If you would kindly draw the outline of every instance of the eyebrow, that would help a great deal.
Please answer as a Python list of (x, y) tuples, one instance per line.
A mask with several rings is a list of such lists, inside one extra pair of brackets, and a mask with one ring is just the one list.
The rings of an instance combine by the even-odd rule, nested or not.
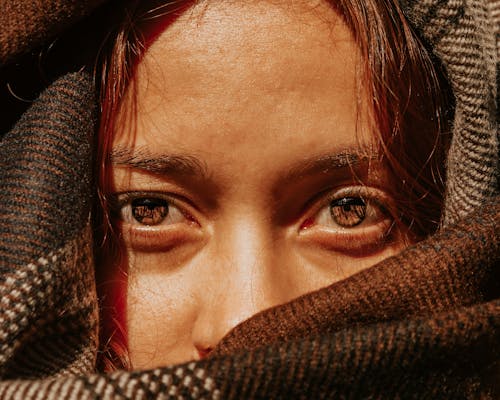
[[(133, 150), (123, 147), (118, 147), (112, 150), (110, 158), (113, 165), (122, 166), (145, 171), (161, 175), (173, 175), (196, 176), (199, 178), (208, 180), (210, 175), (207, 165), (201, 160), (194, 155), (172, 154), (155, 154), (146, 148), (140, 148)], [(330, 174), (346, 168), (356, 169), (356, 167), (363, 166), (371, 161), (379, 159), (378, 153), (372, 151), (368, 148), (357, 148), (355, 149), (347, 149), (336, 153), (323, 155), (302, 160), (292, 166), (281, 180), (287, 182), (291, 182), (300, 178), (317, 174)]]
[(370, 162), (379, 159), (378, 153), (368, 148), (358, 148), (356, 149), (347, 149), (337, 153), (329, 154), (304, 160), (291, 167), (284, 179), (286, 181), (291, 181), (315, 174), (329, 174), (342, 169), (355, 169), (360, 166), (364, 166)]
[(201, 178), (209, 178), (208, 170), (206, 166), (199, 158), (190, 155), (176, 154), (154, 154), (146, 148), (141, 148), (133, 150), (123, 147), (117, 147), (111, 151), (110, 158), (112, 164), (118, 166), (123, 166), (148, 172), (161, 175), (174, 175), (197, 176)]

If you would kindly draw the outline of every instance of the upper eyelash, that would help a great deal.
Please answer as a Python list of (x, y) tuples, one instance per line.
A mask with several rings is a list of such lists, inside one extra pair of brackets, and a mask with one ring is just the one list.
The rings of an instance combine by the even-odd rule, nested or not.
[[(332, 192), (332, 189), (328, 189), (323, 191), (317, 195), (307, 203), (305, 209), (312, 208), (317, 212), (327, 205), (331, 204), (332, 201), (342, 198), (349, 197), (359, 197), (368, 202), (373, 202), (384, 213), (392, 215), (391, 209), (392, 209), (389, 196), (379, 189), (365, 186), (358, 186), (356, 187), (347, 187), (341, 188)], [(375, 191), (378, 195), (378, 196), (373, 193), (369, 193)]]
[[(120, 219), (122, 218), (122, 209), (127, 206), (131, 206), (133, 200), (144, 198), (157, 198), (166, 201), (169, 207), (175, 207), (188, 221), (199, 225), (199, 220), (196, 215), (196, 207), (187, 199), (182, 196), (167, 194), (163, 192), (147, 191), (131, 191), (118, 193), (113, 195), (116, 201), (112, 208), (113, 212), (112, 217)], [(194, 210), (194, 212), (190, 208), (191, 206)], [(187, 203), (187, 207), (184, 203)]]
[(163, 200), (167, 202), (169, 206), (173, 206), (179, 208), (184, 214), (184, 208), (177, 204), (176, 200), (171, 197), (160, 192), (150, 192), (136, 191), (134, 192), (128, 192), (116, 193), (109, 197), (109, 210), (112, 217), (117, 218), (121, 218), (121, 211), (123, 207), (131, 205), (132, 201), (136, 199), (143, 198), (158, 198)]
[(165, 194), (161, 192), (150, 192), (137, 191), (133, 192), (129, 192), (117, 193), (113, 195), (112, 199), (113, 203), (112, 206), (116, 208), (120, 209), (124, 206), (130, 204), (134, 200), (142, 198), (156, 198), (161, 199), (165, 201), (169, 204), (177, 207), (182, 208), (178, 203), (174, 196)]
[[(313, 209), (313, 216), (317, 213), (324, 207), (328, 205), (333, 201), (345, 197), (359, 197), (368, 202), (373, 202), (385, 214), (395, 217), (393, 208), (390, 202), (390, 197), (383, 191), (377, 188), (365, 186), (358, 186), (354, 187), (350, 186), (334, 190), (330, 188), (324, 190), (316, 195), (306, 203), (300, 214), (312, 214), (306, 210)], [(129, 191), (127, 192), (121, 192), (112, 194), (109, 198), (108, 204), (112, 216), (119, 216), (123, 207), (130, 204), (135, 199), (147, 197), (159, 198), (168, 202), (169, 206), (177, 207), (181, 212), (187, 216), (193, 216), (173, 195), (167, 195), (163, 192), (149, 191)], [(186, 199), (182, 199), (189, 204), (192, 204)]]

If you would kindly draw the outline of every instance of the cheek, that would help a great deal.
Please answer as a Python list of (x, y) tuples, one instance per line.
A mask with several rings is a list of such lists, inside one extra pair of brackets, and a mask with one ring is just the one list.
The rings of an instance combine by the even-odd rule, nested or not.
[[(129, 353), (133, 368), (139, 368), (159, 364), (156, 360), (167, 360), (172, 363), (185, 361), (186, 353), (190, 349), (192, 332), (197, 313), (197, 302), (191, 291), (188, 277), (184, 274), (167, 275), (163, 273), (149, 273), (134, 272), (133, 266), (129, 270), (129, 275), (127, 291), (127, 306), (126, 321)], [(141, 267), (147, 267), (149, 257), (145, 256), (141, 261)]]
[(354, 257), (339, 253), (333, 253), (327, 249), (308, 246), (301, 246), (296, 255), (301, 261), (302, 270), (296, 272), (297, 280), (304, 290), (311, 291), (316, 290), (347, 278), (357, 273), (374, 265), (387, 258), (397, 254), (407, 246), (402, 242), (396, 242), (387, 246), (380, 250), (369, 255)]
[[(393, 227), (388, 235), (376, 240), (372, 239), (372, 245), (366, 245), (366, 239), (346, 236), (348, 238), (337, 237), (326, 239), (321, 231), (308, 235), (304, 235), (296, 246), (298, 256), (310, 271), (307, 275), (314, 281), (310, 284), (320, 287), (329, 285), (347, 278), (361, 271), (371, 267), (384, 260), (399, 253), (412, 243), (405, 228)], [(339, 242), (345, 245), (344, 251), (338, 246)], [(356, 247), (359, 241), (363, 243), (360, 247)], [(347, 247), (346, 242), (350, 244)]]

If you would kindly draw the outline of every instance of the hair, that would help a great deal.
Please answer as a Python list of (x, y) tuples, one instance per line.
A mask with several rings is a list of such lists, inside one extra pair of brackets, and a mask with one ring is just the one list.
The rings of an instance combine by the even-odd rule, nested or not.
[[(408, 23), (396, 0), (327, 0), (342, 17), (353, 34), (363, 61), (360, 78), (369, 99), (370, 116), (376, 125), (376, 140), (381, 158), (388, 170), (394, 183), (393, 195), (400, 213), (397, 219), (407, 227), (414, 241), (420, 240), (435, 232), (439, 225), (444, 195), (445, 158), (449, 139), (448, 135), (453, 99), (442, 69)], [(114, 122), (122, 99), (134, 73), (135, 67), (147, 48), (147, 44), (152, 34), (150, 27), (159, 19), (175, 18), (199, 0), (177, 0), (149, 1), (131, 0), (124, 7), (120, 1), (111, 5), (112, 15), (118, 20), (115, 29), (109, 34), (97, 64), (96, 73), (101, 109), (101, 116), (97, 142), (98, 194), (100, 205), (97, 214), (101, 238), (101, 252), (105, 254), (117, 251), (113, 244), (113, 228), (107, 212), (108, 204), (105, 189), (111, 182), (107, 166), (114, 129)], [(106, 339), (101, 360), (102, 367), (108, 370), (118, 367), (126, 368), (130, 365), (126, 357), (126, 336), (115, 314), (111, 319), (108, 314), (104, 321), (101, 337)], [(117, 299), (107, 298), (112, 304)]]

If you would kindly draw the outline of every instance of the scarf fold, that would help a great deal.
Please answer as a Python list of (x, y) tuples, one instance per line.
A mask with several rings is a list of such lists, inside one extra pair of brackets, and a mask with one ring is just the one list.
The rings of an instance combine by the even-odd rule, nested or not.
[(455, 98), (453, 134), (447, 160), (446, 201), (443, 220), (444, 224), (452, 223), (465, 216), (481, 205), (484, 199), (499, 192), (499, 172), (498, 101), (500, 38), (500, 0), (429, 1), (411, 0), (402, 0), (408, 18), (413, 24), (424, 42), (431, 48), (433, 53), (446, 70)]
[(321, 333), (333, 332), (353, 326), (358, 326), (378, 322), (420, 317), (431, 317), (436, 314), (489, 301), (500, 297), (500, 243), (499, 239), (500, 205), (498, 198), (494, 198), (480, 209), (459, 223), (446, 229), (425, 241), (406, 249), (400, 253), (352, 276), (325, 288), (301, 297), (289, 303), (258, 314), (237, 326), (223, 338), (215, 350), (216, 354), (230, 353), (236, 349), (252, 349), (263, 345)]
[(88, 372), (94, 368), (97, 339), (97, 308), (92, 257), (92, 239), (89, 219), (92, 196), (90, 173), (91, 169), (91, 142), (95, 121), (95, 103), (90, 79), (82, 74), (62, 77), (43, 93), (0, 144), (0, 247), (0, 374), (2, 378), (17, 377), (30, 378), (72, 373)]

